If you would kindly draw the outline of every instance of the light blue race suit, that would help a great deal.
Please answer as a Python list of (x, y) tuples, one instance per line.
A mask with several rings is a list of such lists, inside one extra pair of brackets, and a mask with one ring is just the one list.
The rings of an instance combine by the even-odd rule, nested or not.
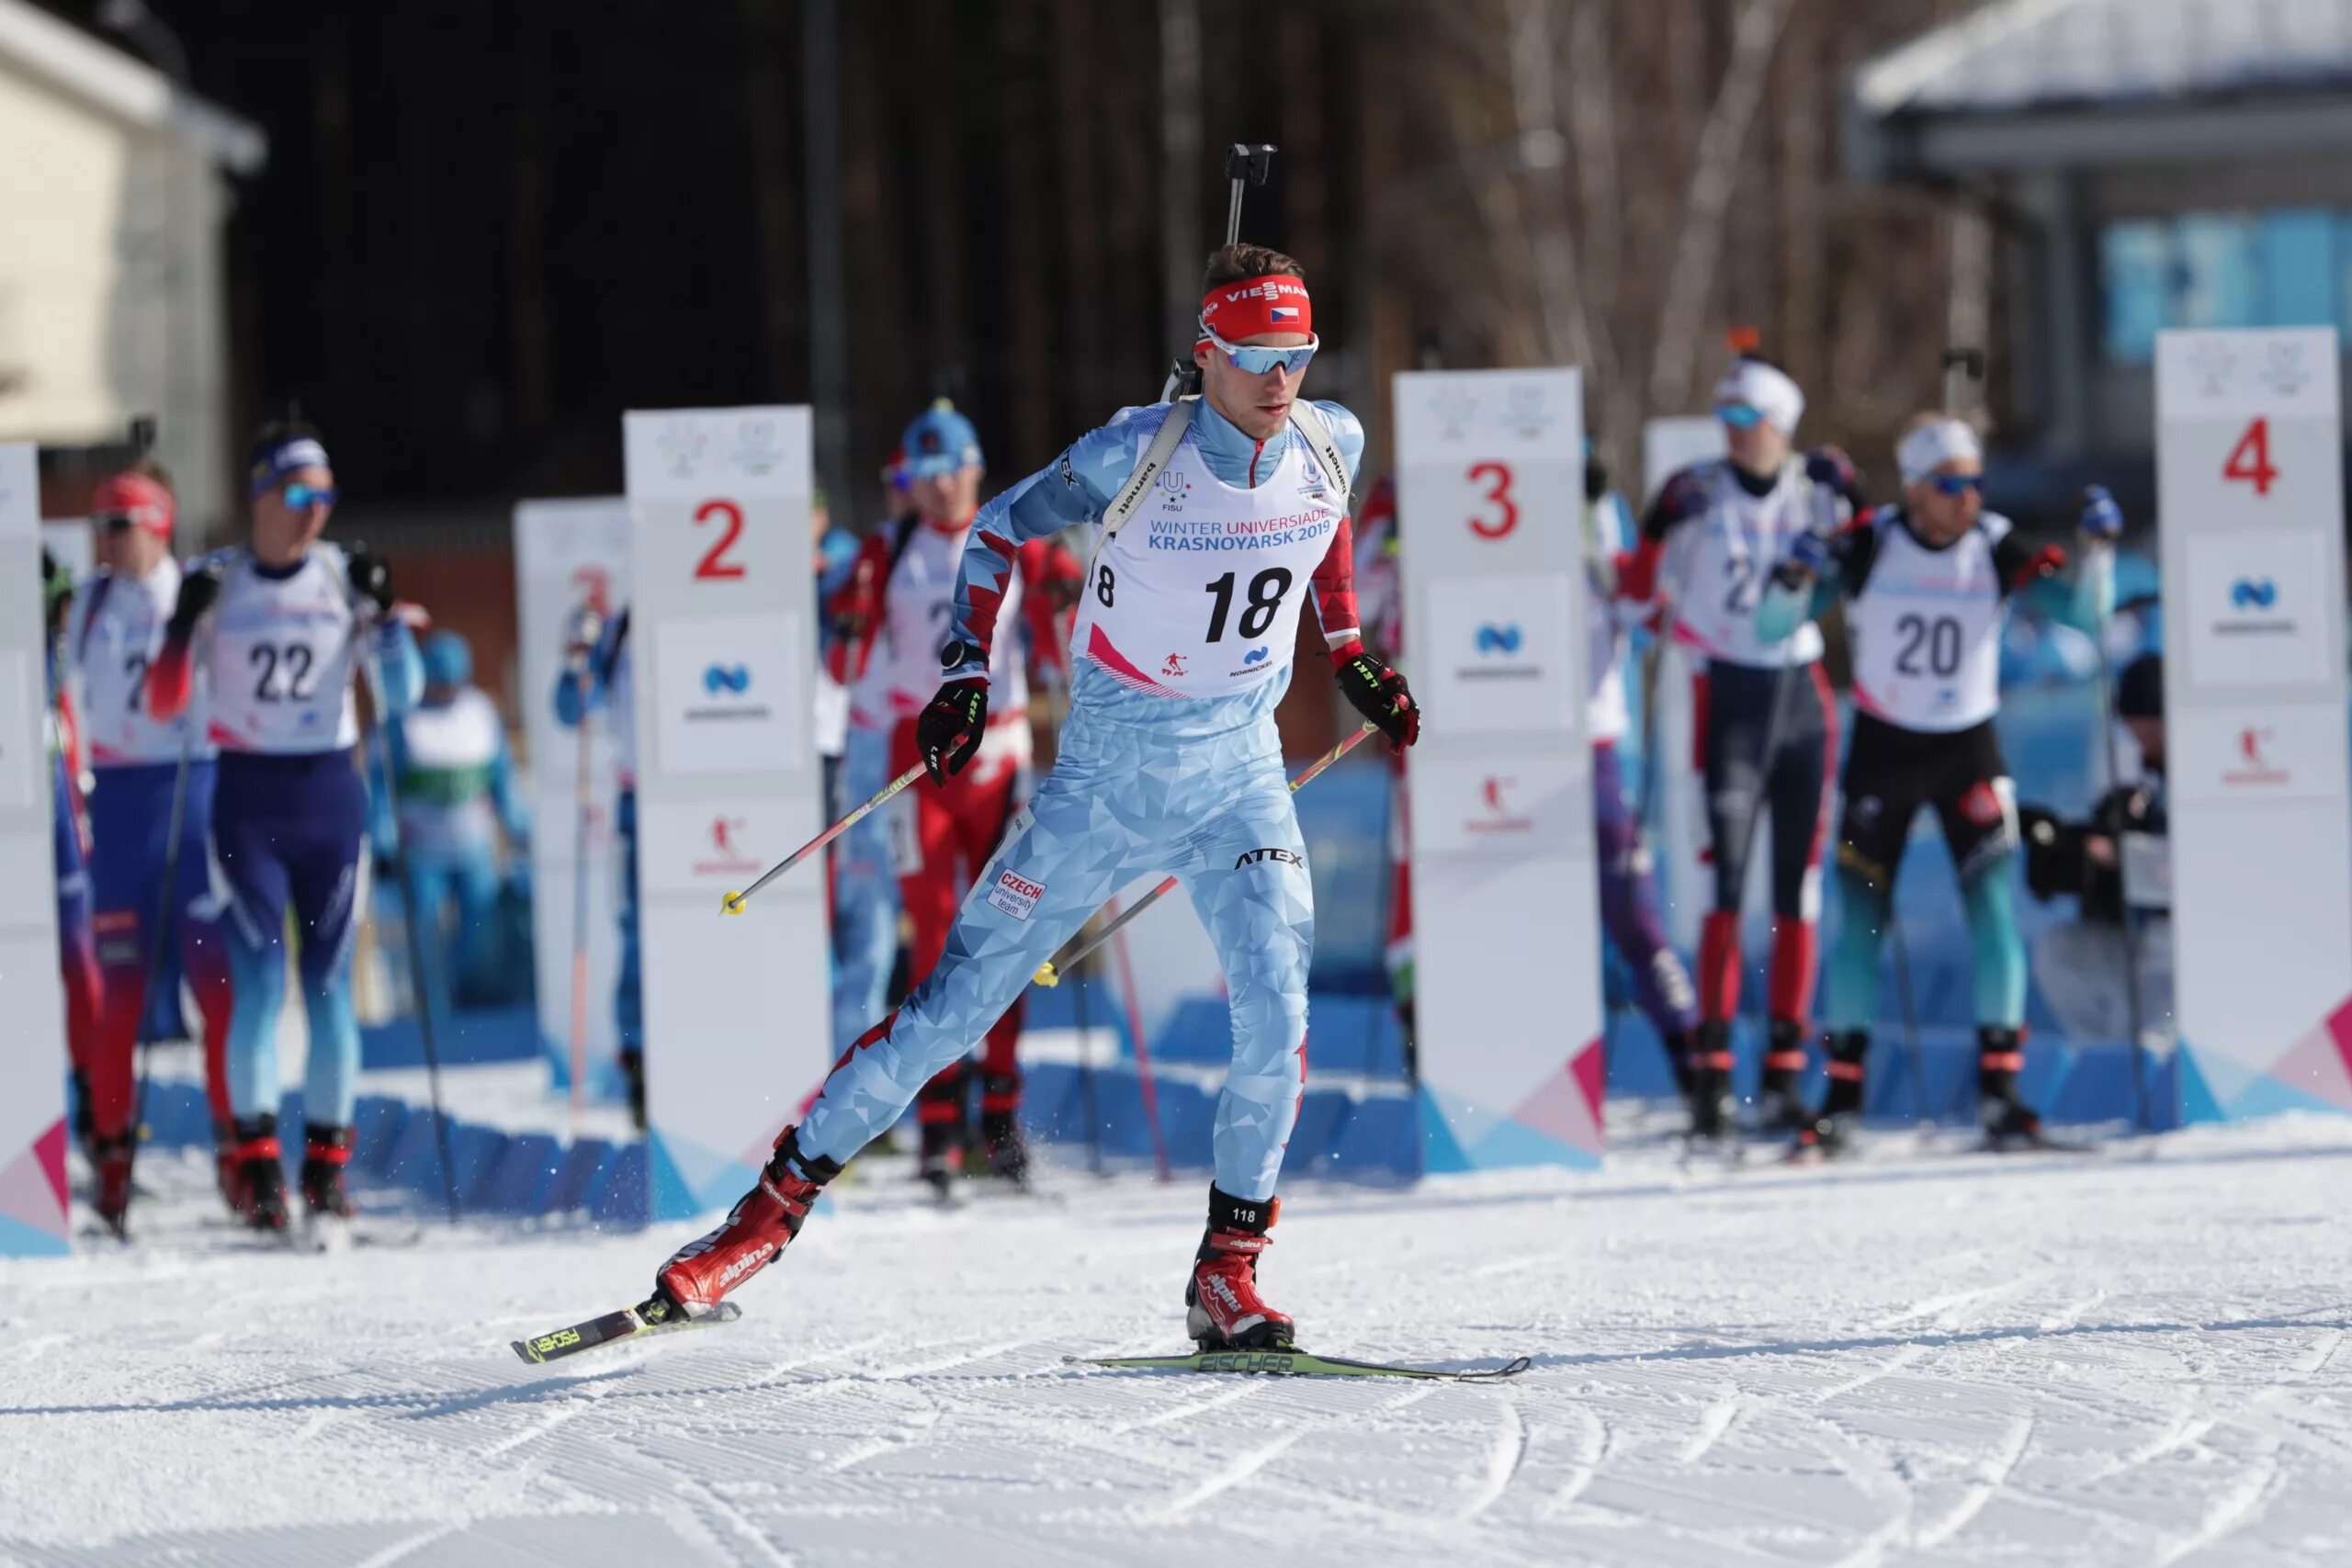
[(1313, 893), (1272, 715), (1288, 684), (1298, 610), (1311, 592), (1327, 644), (1352, 649), (1357, 640), (1345, 492), (1363, 450), (1363, 427), (1344, 407), (1317, 402), (1349, 473), (1331, 483), (1294, 423), (1259, 444), (1203, 402), (1153, 491), (1114, 541), (1099, 527), (1102, 512), (1141, 459), (1170, 405), (1127, 409), (980, 511), (968, 535), (956, 600), (955, 635), (980, 651), (950, 675), (984, 679), (998, 609), (1020, 543), (1092, 523), (1093, 547), (1073, 649), (1073, 698), (1056, 763), (964, 900), (940, 962), (897, 1012), (871, 1029), (837, 1063), (798, 1129), (803, 1156), (844, 1161), (897, 1120), (925, 1082), (978, 1042), (1051, 955), (1112, 896), (1138, 876), (1170, 871), (1182, 878), (1221, 962), (1229, 991), (1234, 1055), (1213, 1127), (1216, 1187), (1236, 1199), (1270, 1198), (1303, 1091)]

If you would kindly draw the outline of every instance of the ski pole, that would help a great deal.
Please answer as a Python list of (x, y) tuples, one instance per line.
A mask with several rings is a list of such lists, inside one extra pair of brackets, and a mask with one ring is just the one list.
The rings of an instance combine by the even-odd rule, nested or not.
[[(2124, 852), (2124, 821), (2119, 820), (2114, 839), (2121, 904), (2126, 1016), (2131, 1036), (2134, 1086), (2135, 1131), (2150, 1131), (2146, 1051), (2141, 1006), (2139, 935), (2132, 899), (2128, 859)], [(2116, 734), (2115, 700), (2107, 649), (2113, 617), (2111, 610), (2101, 615), (2098, 629), (2099, 649), (2098, 715), (2110, 791), (2120, 787), (2120, 758)]]
[[(1060, 975), (1090, 954), (1178, 886), (1179, 878), (1172, 875), (1166, 878), (1129, 909), (1118, 915), (1096, 936), (1060, 962), (1050, 960), (1041, 965), (1033, 977), (1034, 982), (1049, 987), (1058, 986)], [(1378, 728), (1369, 721), (1308, 766), (1288, 784), (1294, 794), (1346, 754)]]
[(573, 878), (573, 918), (569, 1031), (570, 1113), (572, 1134), (576, 1140), (582, 1134), (584, 1115), (584, 1081), (586, 1070), (586, 1021), (589, 987), (588, 956), (590, 906), (588, 870), (591, 816), (594, 809), (590, 705), (592, 676), (585, 652), (574, 657), (572, 675), (579, 702)]
[[(1173, 1179), (1157, 1100), (1155, 1077), (1151, 1067), (1147, 1037), (1128, 949), (1123, 935), (1116, 932), (1118, 922), (1115, 919), (1110, 936), (1125, 1009), (1131, 1043), (1136, 1055), (1139, 1092), (1152, 1144), (1157, 1177), (1162, 1184)], [(1115, 897), (1108, 907), (1115, 909)]]
[(1933, 1121), (1927, 1100), (1926, 1073), (1913, 997), (1907, 947), (1898, 913), (1895, 909), (1894, 886), (1891, 878), (1888, 892), (1888, 934), (1892, 941), (1897, 1001), (1904, 1027), (1906, 1054), (1914, 1080), (1915, 1125)]
[(460, 1216), (460, 1203), (440, 1086), (436, 1030), (425, 969), (424, 931), (406, 857), (396, 780), (390, 755), (390, 715), (379, 658), (371, 652), (366, 658), (377, 703), (377, 732), (374, 751), (386, 805), (393, 824), (392, 869), (400, 888), (409, 953), (409, 969), (428, 1077), (428, 1091), (449, 1220), (455, 1224)]
[(722, 914), (741, 915), (748, 899), (769, 882), (829, 844), (853, 826), (921, 778), (925, 771), (920, 762), (900, 774), (864, 804), (849, 812), (820, 835), (766, 871), (745, 890), (726, 892), (722, 897)]
[[(175, 899), (193, 740), (185, 736), (176, 766), (167, 823), (166, 851), (151, 941), (143, 960), (138, 1017), (141, 1024), (160, 980)], [(152, 1071), (153, 1037), (141, 1038), (138, 1081), (126, 1173), (126, 1192), (135, 1194), (135, 1172), (139, 1148), (144, 1139)]]

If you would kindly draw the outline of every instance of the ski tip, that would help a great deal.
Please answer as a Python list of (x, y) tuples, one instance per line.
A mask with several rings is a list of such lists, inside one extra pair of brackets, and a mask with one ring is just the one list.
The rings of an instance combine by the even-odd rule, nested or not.
[(1532, 1365), (1532, 1357), (1521, 1355), (1511, 1359), (1500, 1368), (1495, 1370), (1491, 1375), (1497, 1378), (1513, 1377), (1529, 1371)]
[(524, 1340), (510, 1340), (511, 1347), (519, 1359), (527, 1364), (536, 1365), (545, 1364), (543, 1357), (534, 1353)]

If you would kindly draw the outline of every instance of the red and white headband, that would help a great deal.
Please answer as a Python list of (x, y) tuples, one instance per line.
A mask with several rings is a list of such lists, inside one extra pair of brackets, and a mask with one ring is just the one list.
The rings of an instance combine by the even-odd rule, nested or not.
[(1312, 333), (1312, 310), (1308, 292), (1303, 278), (1287, 275), (1267, 275), (1211, 288), (1203, 298), (1200, 320), (1204, 329), (1229, 343), (1239, 343), (1250, 337), (1272, 333)]

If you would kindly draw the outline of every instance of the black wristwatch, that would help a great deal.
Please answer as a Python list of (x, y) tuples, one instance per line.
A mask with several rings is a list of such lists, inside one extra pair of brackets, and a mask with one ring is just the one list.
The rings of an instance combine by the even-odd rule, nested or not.
[(959, 638), (947, 642), (941, 650), (941, 664), (944, 674), (951, 674), (969, 664), (985, 664), (987, 660), (986, 651), (978, 645)]

